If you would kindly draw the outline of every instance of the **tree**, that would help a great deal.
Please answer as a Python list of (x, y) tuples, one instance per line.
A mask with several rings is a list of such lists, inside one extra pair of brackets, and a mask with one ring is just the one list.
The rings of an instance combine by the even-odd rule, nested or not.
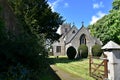
[(113, 9), (111, 10), (120, 10), (120, 0), (114, 0), (113, 5), (112, 3)]
[[(1, 34), (0, 39), (0, 66), (3, 66), (0, 69), (0, 73), (2, 69), (4, 71), (6, 71), (7, 70), (9, 66), (18, 64), (19, 63), (23, 65), (25, 65), (31, 67), (32, 69), (39, 68), (44, 66), (45, 68), (44, 63), (47, 64), (44, 62), (42, 62), (46, 59), (47, 55), (47, 51), (45, 49), (44, 40), (43, 36), (41, 36), (37, 37), (37, 36), (33, 34), (28, 34), (24, 29), (24, 32), (20, 34), (15, 35), (13, 31), (15, 30), (7, 30), (9, 26), (10, 25), (5, 25), (5, 23), (10, 23), (10, 20), (8, 20), (6, 21), (6, 17), (10, 17), (12, 15), (8, 15), (13, 13), (9, 12), (9, 14), (4, 16), (4, 17), (0, 15), (0, 36)], [(3, 8), (7, 6), (2, 6), (2, 10), (0, 12), (4, 13), (2, 12), (4, 11), (5, 13), (6, 9), (5, 8)], [(19, 26), (13, 26), (19, 29), (16, 29), (16, 30), (20, 29), (17, 27)], [(31, 64), (33, 65), (35, 66), (31, 66)]]
[[(47, 51), (45, 47), (45, 40), (48, 39), (53, 40), (57, 40), (58, 38), (56, 31), (60, 23), (61, 25), (63, 21), (61, 16), (57, 13), (56, 12), (52, 12), (50, 8), (45, 0), (9, 0), (9, 2), (8, 4), (7, 0), (0, 0), (0, 6), (2, 6), (2, 14), (4, 14), (4, 16), (3, 18), (1, 14), (0, 17), (0, 60), (0, 67), (1, 65), (0, 72), (0, 79), (3, 80), (11, 79), (14, 80), (21, 79), (26, 80), (26, 79), (39, 80), (42, 75), (47, 68), (48, 68), (47, 57)], [(20, 31), (20, 33), (15, 35), (14, 30), (15, 32)], [(24, 70), (26, 72), (27, 69), (28, 74), (24, 74)], [(15, 15), (13, 14), (14, 12), (15, 14)], [(5, 37), (5, 38), (2, 37), (6, 36)], [(12, 11), (11, 9), (12, 7)]]
[(11, 32), (15, 34), (16, 35), (20, 34), (22, 31), (23, 30), (18, 21), (14, 14), (14, 13), (7, 1), (8, 0), (0, 0), (0, 4), (1, 10), (0, 16), (2, 19), (3, 20), (6, 31), (6, 32), (10, 32), (11, 34)]
[(12, 7), (14, 12), (24, 25), (26, 25), (25, 28), (26, 28), (35, 33), (35, 34), (44, 35), (45, 38), (48, 39), (53, 40), (51, 41), (58, 40), (60, 36), (60, 34), (59, 36), (56, 32), (59, 26), (60, 25), (62, 24), (64, 20), (62, 20), (62, 16), (59, 16), (61, 15), (55, 12), (52, 12), (51, 8), (48, 6), (50, 5), (48, 5), (46, 0), (9, 0), (10, 3)]
[(100, 38), (103, 42), (105, 44), (110, 40), (112, 40), (117, 43), (120, 44), (120, 26), (119, 28), (120, 24), (120, 0), (114, 0), (113, 4), (112, 2), (113, 6), (112, 10), (109, 11), (111, 12), (107, 15), (106, 15), (95, 23), (96, 24), (90, 25), (91, 32), (93, 36)]

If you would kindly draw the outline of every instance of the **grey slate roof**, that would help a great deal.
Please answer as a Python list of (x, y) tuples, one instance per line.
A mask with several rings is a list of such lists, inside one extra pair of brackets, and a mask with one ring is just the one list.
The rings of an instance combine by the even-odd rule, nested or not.
[(84, 26), (82, 26), (75, 34), (72, 39), (68, 42), (66, 44), (70, 43), (78, 33)]
[(116, 43), (112, 41), (110, 41), (100, 49), (120, 49), (120, 46)]

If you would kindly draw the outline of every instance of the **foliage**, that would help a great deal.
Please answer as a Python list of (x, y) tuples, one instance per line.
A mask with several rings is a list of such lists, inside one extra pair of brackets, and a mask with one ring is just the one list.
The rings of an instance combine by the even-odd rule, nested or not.
[(37, 34), (42, 35), (40, 34), (44, 35), (44, 37), (50, 40), (55, 41), (53, 40), (58, 40), (60, 36), (60, 35), (56, 33), (57, 29), (58, 29), (59, 25), (63, 23), (62, 16), (56, 12), (52, 12), (51, 8), (48, 6), (50, 5), (48, 5), (46, 0), (9, 0), (10, 3), (14, 12), (22, 23), (23, 26), (24, 24), (24, 28)]
[(81, 44), (78, 49), (78, 53), (81, 54), (82, 59), (83, 58), (87, 58), (88, 54), (88, 48), (85, 44)]
[(114, 0), (113, 5), (112, 3), (113, 9), (114, 10), (120, 10), (120, 0)]
[(67, 50), (67, 55), (69, 59), (74, 59), (76, 54), (76, 49), (74, 47), (70, 46)]
[[(45, 49), (42, 39), (38, 41), (38, 40), (34, 35), (32, 36), (28, 36), (24, 34), (23, 36), (21, 33), (21, 37), (19, 34), (19, 37), (16, 37), (10, 36), (10, 39), (4, 40), (5, 41), (1, 43), (0, 48), (0, 59), (1, 63), (0, 66), (2, 66), (0, 70), (5, 71), (3, 70), (7, 70), (9, 66), (14, 65), (16, 65), (18, 62), (22, 64), (23, 65), (27, 66), (32, 69), (36, 69), (41, 68), (41, 69), (45, 68), (45, 67), (47, 63), (46, 59), (47, 55), (47, 51)], [(11, 38), (12, 37), (14, 38)]]
[[(1, 72), (0, 75), (0, 80), (40, 80), (42, 76), (41, 75), (39, 71), (41, 70), (37, 70), (29, 69), (25, 66), (24, 66), (19, 63), (16, 65), (12, 65), (9, 67), (7, 72)], [(44, 74), (43, 72), (42, 75)]]
[(91, 32), (92, 35), (101, 39), (105, 45), (108, 41), (110, 41), (111, 40), (119, 44), (120, 44), (120, 26), (119, 28), (120, 24), (120, 0), (114, 0), (113, 5), (112, 11), (111, 9), (110, 12), (108, 15), (106, 15), (95, 23), (96, 24), (90, 25), (89, 25)]
[[(6, 37), (5, 34), (6, 36), (5, 29), (4, 22), (1, 16), (0, 17), (0, 42), (4, 41), (6, 38)], [(0, 14), (1, 12), (1, 6), (0, 8)]]
[(101, 48), (101, 45), (97, 44), (95, 44), (92, 48), (92, 55), (95, 56), (100, 57), (103, 51)]
[(31, 69), (31, 71), (26, 69), (26, 68), (19, 64), (15, 65), (17, 66), (10, 66), (8, 70), (8, 72), (4, 72), (0, 73), (0, 79), (5, 80), (25, 80), (30, 79), (29, 73), (30, 75), (32, 71)]
[[(45, 45), (46, 38), (53, 40), (57, 40), (59, 36), (55, 33), (58, 27), (63, 21), (61, 20), (62, 18), (58, 13), (54, 12), (52, 12), (50, 8), (48, 6), (47, 2), (44, 0), (9, 0), (11, 4), (11, 6), (9, 5), (13, 10), (15, 14), (17, 17), (19, 25), (18, 26), (21, 26), (23, 30), (20, 34), (12, 34), (15, 32), (7, 32), (6, 27), (9, 27), (4, 25), (4, 21), (2, 21), (6, 19), (2, 19), (0, 14), (0, 17), (0, 57), (0, 64), (1, 68), (0, 69), (0, 73), (4, 73), (8, 74), (7, 77), (8, 78), (12, 80), (15, 80), (17, 76), (21, 77), (22, 76), (24, 80), (23, 74), (21, 74), (22, 69), (26, 69), (28, 72), (32, 70), (34, 72), (30, 72), (31, 76), (34, 76), (34, 78), (29, 78), (32, 80), (39, 80), (38, 77), (41, 77), (37, 75), (43, 75), (40, 73), (43, 73), (45, 69), (49, 66), (47, 62), (47, 51)], [(11, 73), (15, 70), (16, 72), (14, 72), (19, 74), (13, 75), (13, 73)], [(20, 64), (20, 66), (16, 66), (19, 62)], [(5, 0), (5, 4), (9, 4), (6, 2)], [(17, 69), (12, 69), (15, 67)], [(17, 25), (15, 28), (18, 28)], [(19, 69), (18, 72), (16, 70)], [(24, 75), (27, 76), (27, 75), (28, 74)], [(3, 76), (2, 74), (1, 78)], [(20, 67), (23, 66), (22, 68)], [(13, 76), (10, 76), (11, 75)]]

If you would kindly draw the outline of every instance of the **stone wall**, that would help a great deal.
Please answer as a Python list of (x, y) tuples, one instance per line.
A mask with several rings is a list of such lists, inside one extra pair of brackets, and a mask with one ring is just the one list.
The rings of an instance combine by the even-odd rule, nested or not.
[(93, 45), (95, 45), (95, 41), (94, 40), (90, 35), (89, 31), (84, 27), (82, 27), (78, 32), (77, 34), (71, 42), (71, 44), (76, 48), (74, 49), (78, 50), (78, 48), (80, 45), (80, 38), (82, 34), (85, 34), (86, 38), (86, 44), (88, 48), (88, 51), (90, 54), (91, 50), (90, 50)]

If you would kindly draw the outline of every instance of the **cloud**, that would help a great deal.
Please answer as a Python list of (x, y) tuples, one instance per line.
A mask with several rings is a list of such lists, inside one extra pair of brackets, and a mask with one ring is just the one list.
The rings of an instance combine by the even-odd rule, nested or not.
[(94, 24), (95, 23), (101, 18), (106, 15), (106, 14), (100, 11), (99, 11), (96, 15), (92, 16), (92, 21), (91, 19), (90, 24)]
[(93, 4), (93, 8), (99, 8), (99, 4), (98, 3), (94, 3), (96, 4)]
[(64, 3), (64, 7), (69, 7), (69, 4), (68, 3)]
[(93, 8), (96, 9), (104, 7), (102, 0), (100, 3), (95, 3), (93, 4)]
[(49, 6), (51, 7), (52, 11), (55, 11), (55, 9), (59, 4), (61, 1), (64, 1), (62, 0), (57, 0), (53, 2), (48, 2)]

